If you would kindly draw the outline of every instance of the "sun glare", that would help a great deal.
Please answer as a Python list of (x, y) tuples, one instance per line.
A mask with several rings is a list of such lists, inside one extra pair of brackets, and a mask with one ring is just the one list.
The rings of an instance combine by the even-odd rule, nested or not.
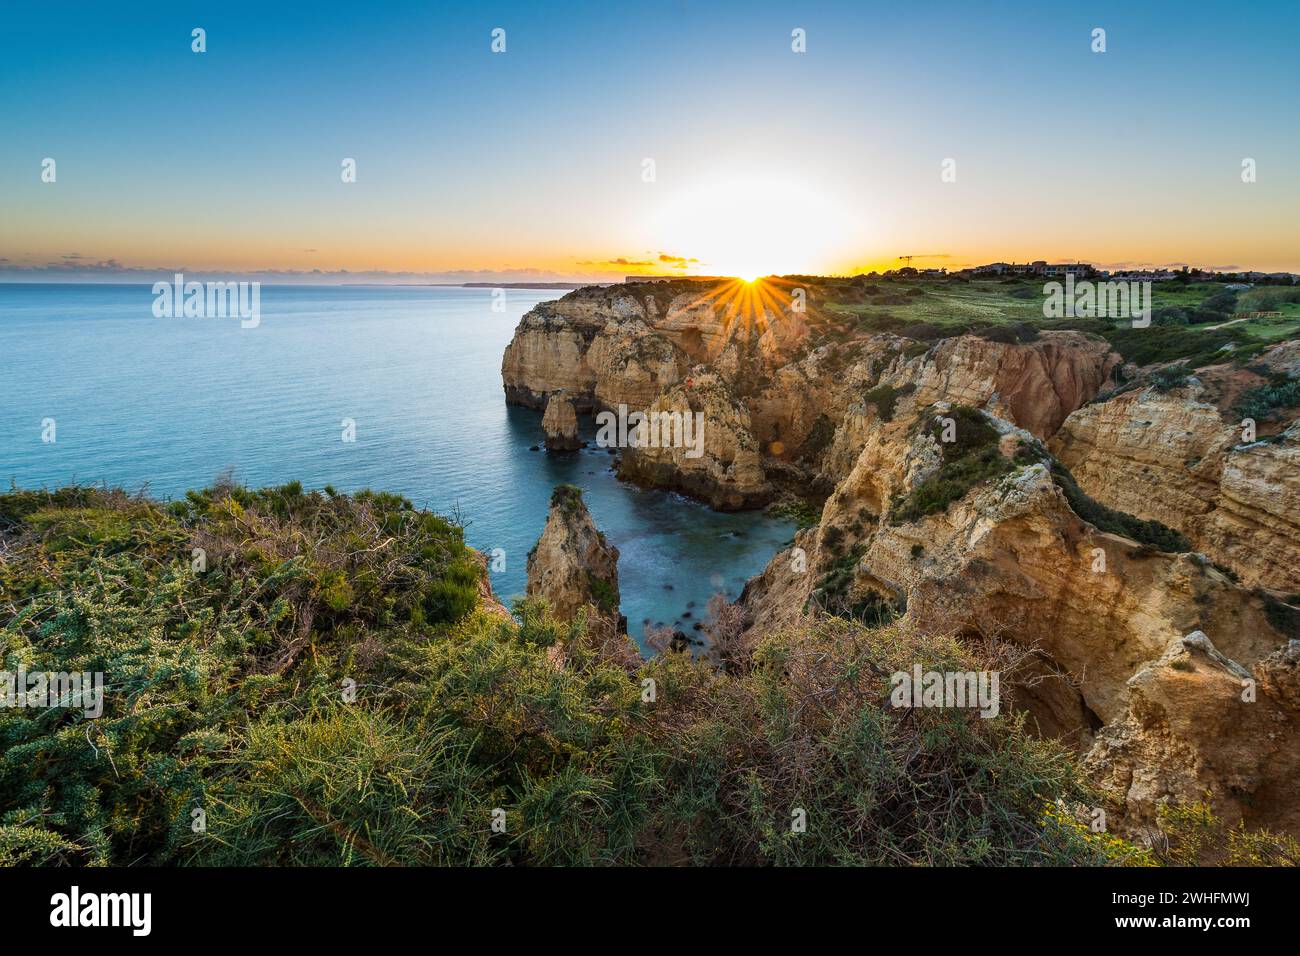
[(748, 283), (767, 275), (825, 272), (857, 239), (852, 221), (842, 210), (803, 184), (774, 179), (722, 180), (675, 198), (657, 211), (653, 226), (662, 248), (699, 259), (696, 272), (737, 277)]

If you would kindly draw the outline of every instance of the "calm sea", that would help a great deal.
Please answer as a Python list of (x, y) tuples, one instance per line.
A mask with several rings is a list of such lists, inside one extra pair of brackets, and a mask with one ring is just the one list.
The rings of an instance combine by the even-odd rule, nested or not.
[[(500, 360), (519, 318), (532, 306), (562, 293), (507, 289), (504, 312), (492, 311), (492, 289), (262, 286), (260, 326), (244, 330), (237, 319), (154, 318), (149, 285), (0, 284), (0, 479), (28, 488), (104, 482), (170, 499), (232, 468), (237, 480), (252, 486), (299, 480), (308, 488), (381, 489), (405, 494), (418, 506), (461, 517), (469, 543), (483, 550), (505, 549), (506, 569), (493, 575), (494, 590), (506, 601), (524, 590), (526, 556), (544, 525), (551, 488), (562, 481), (581, 486), (596, 523), (621, 551), (619, 574), (629, 630), (639, 638), (646, 620), (691, 629), (713, 592), (733, 597), (793, 533), (793, 525), (756, 514), (722, 515), (673, 494), (641, 490), (615, 480), (607, 452), (594, 448), (561, 458), (529, 450), (541, 441), (540, 413), (504, 405)], [(54, 419), (56, 442), (42, 441), (44, 420)], [(342, 441), (345, 418), (355, 422), (355, 442)]]

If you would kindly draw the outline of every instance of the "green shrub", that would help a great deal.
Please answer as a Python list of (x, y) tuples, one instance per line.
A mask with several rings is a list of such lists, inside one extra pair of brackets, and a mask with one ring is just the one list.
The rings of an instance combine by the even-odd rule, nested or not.
[(867, 391), (863, 396), (863, 401), (867, 404), (874, 405), (880, 420), (887, 422), (892, 420), (898, 398), (912, 393), (915, 389), (915, 384), (908, 383), (903, 386), (897, 387), (881, 384)]
[[(104, 714), (90, 721), (74, 710), (0, 708), (0, 865), (537, 865), (696, 864), (917, 865), (1123, 862), (1124, 854), (1071, 838), (1042, 815), (1044, 806), (1096, 802), (1068, 749), (1030, 734), (1008, 708), (992, 720), (957, 708), (893, 708), (888, 675), (917, 663), (943, 670), (995, 670), (984, 651), (916, 630), (905, 619), (880, 626), (818, 616), (731, 653), (725, 671), (681, 653), (645, 661), (605, 621), (556, 622), (535, 601), (517, 604), (518, 622), (478, 606), (462, 614), (481, 573), (456, 526), (387, 493), (327, 494), (281, 489), (207, 488), (167, 507), (114, 492), (76, 490), (0, 495), (8, 523), (0, 581), (0, 667), (105, 673)], [(859, 549), (833, 566), (827, 588), (848, 597)], [(888, 601), (869, 595), (845, 611), (873, 622), (893, 616)], [(791, 833), (791, 808), (806, 810), (807, 833)], [(659, 704), (641, 701), (644, 679), (654, 679)], [(207, 551), (207, 570), (193, 570), (193, 548)], [(506, 812), (506, 833), (489, 826), (497, 808)], [(190, 829), (196, 809), (205, 813), (206, 832)]]
[(1155, 520), (1145, 520), (1110, 508), (1096, 501), (1084, 493), (1068, 470), (1059, 460), (1052, 458), (1050, 464), (1052, 478), (1065, 495), (1070, 506), (1074, 513), (1100, 530), (1130, 538), (1143, 545), (1165, 552), (1184, 553), (1191, 550), (1191, 543), (1183, 534)]
[(430, 624), (453, 623), (462, 619), (477, 605), (480, 574), (478, 567), (468, 559), (461, 559), (449, 566), (440, 578), (430, 583), (423, 593), (422, 608), (425, 621)]
[(1237, 326), (1212, 330), (1152, 325), (1146, 328), (1134, 328), (1130, 326), (1112, 327), (1102, 333), (1126, 361), (1140, 366), (1184, 360), (1191, 369), (1214, 363), (1243, 359), (1257, 353), (1262, 346)]
[(988, 341), (1014, 345), (1027, 343), (1036, 340), (1039, 336), (1039, 330), (1034, 326), (1024, 322), (1016, 322), (982, 327), (974, 329), (974, 334)]
[(1273, 375), (1268, 384), (1243, 392), (1233, 407), (1233, 413), (1240, 418), (1248, 417), (1258, 421), (1271, 421), (1278, 417), (1278, 412), (1284, 409), (1300, 405), (1300, 380), (1288, 378), (1284, 375)]
[(916, 485), (904, 496), (894, 498), (890, 511), (890, 522), (896, 524), (916, 521), (925, 516), (945, 512), (951, 503), (963, 497), (978, 484), (997, 478), (1013, 469), (1017, 463), (1025, 463), (1028, 458), (1017, 461), (1006, 458), (1000, 453), (1000, 434), (977, 409), (956, 405), (947, 415), (955, 421), (954, 442), (943, 442), (944, 425), (941, 420), (934, 419), (924, 430), (936, 443), (942, 455), (943, 462), (937, 473)]
[(571, 484), (560, 484), (553, 489), (550, 501), (552, 507), (559, 506), (565, 513), (575, 513), (579, 508), (584, 507), (581, 488)]
[(1297, 602), (1288, 603), (1278, 599), (1268, 592), (1261, 590), (1256, 590), (1255, 594), (1263, 600), (1266, 618), (1271, 626), (1290, 640), (1300, 640), (1300, 608), (1291, 605)]
[(587, 578), (590, 591), (596, 601), (597, 606), (601, 611), (612, 613), (618, 611), (619, 601), (618, 596), (613, 586), (610, 582), (587, 571)]
[(1223, 290), (1210, 295), (1202, 302), (1200, 308), (1206, 312), (1217, 313), (1226, 318), (1235, 310), (1238, 297), (1238, 293), (1233, 290)]
[(1176, 364), (1159, 369), (1152, 373), (1150, 380), (1151, 386), (1160, 392), (1167, 392), (1186, 385), (1191, 373), (1186, 365)]

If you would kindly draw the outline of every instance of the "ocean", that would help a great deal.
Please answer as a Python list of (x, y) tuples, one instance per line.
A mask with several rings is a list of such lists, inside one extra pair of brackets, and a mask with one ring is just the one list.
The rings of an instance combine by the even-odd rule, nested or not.
[[(388, 490), (464, 522), (467, 543), (486, 551), (503, 549), (506, 569), (492, 574), (493, 589), (505, 603), (524, 592), (526, 556), (544, 527), (551, 488), (564, 481), (582, 487), (593, 519), (620, 552), (621, 605), (633, 637), (641, 638), (647, 621), (690, 631), (714, 592), (732, 598), (794, 534), (794, 524), (756, 513), (720, 514), (675, 494), (637, 488), (616, 480), (607, 451), (593, 447), (562, 458), (529, 448), (542, 443), (541, 413), (504, 405), (500, 359), (519, 319), (530, 307), (563, 294), (554, 290), (505, 290), (504, 311), (493, 311), (493, 289), (373, 286), (262, 286), (257, 327), (243, 328), (238, 318), (157, 318), (151, 285), (0, 283), (0, 479), (28, 488), (101, 483), (168, 499), (205, 485), (227, 470), (249, 487), (299, 480), (308, 488)], [(595, 428), (588, 417), (582, 429), (590, 442)]]

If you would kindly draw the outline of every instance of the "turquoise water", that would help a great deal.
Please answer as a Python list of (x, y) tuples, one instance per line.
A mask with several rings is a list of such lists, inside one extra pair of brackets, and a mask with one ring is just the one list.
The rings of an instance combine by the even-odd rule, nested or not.
[[(504, 405), (500, 358), (522, 313), (561, 292), (507, 290), (505, 312), (493, 312), (490, 289), (262, 286), (260, 326), (242, 330), (238, 319), (154, 318), (150, 286), (0, 284), (0, 478), (26, 488), (103, 482), (168, 498), (209, 483), (226, 468), (248, 486), (299, 481), (311, 489), (330, 484), (342, 492), (368, 487), (403, 493), (417, 505), (460, 517), (470, 545), (505, 551), (506, 569), (493, 575), (494, 589), (505, 601), (524, 592), (526, 556), (544, 525), (551, 488), (562, 481), (581, 486), (596, 523), (621, 551), (619, 574), (629, 631), (640, 637), (645, 620), (691, 629), (714, 591), (732, 598), (794, 532), (791, 524), (755, 514), (722, 515), (674, 494), (638, 489), (615, 480), (607, 451), (592, 448), (563, 458), (528, 450), (541, 441), (540, 413)], [(342, 442), (343, 419), (355, 420), (356, 441)], [(54, 419), (56, 442), (42, 442), (44, 419)]]

